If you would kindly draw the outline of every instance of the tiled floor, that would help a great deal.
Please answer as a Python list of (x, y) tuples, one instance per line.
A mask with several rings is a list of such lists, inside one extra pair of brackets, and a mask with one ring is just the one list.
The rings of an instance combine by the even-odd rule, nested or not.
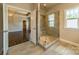
[(20, 44), (9, 48), (8, 54), (11, 55), (72, 55), (79, 54), (79, 48), (68, 44), (62, 44), (59, 42), (57, 42), (51, 46), (51, 47), (46, 50), (44, 50), (40, 47), (39, 46), (35, 46), (30, 42), (27, 42)]
[(52, 46), (46, 51), (42, 54), (49, 55), (79, 55), (79, 47), (77, 47), (64, 43), (66, 44), (63, 44), (59, 42), (56, 43)]
[(36, 46), (32, 43), (30, 42), (26, 42), (15, 46), (10, 47), (8, 51), (8, 54), (11, 55), (23, 55), (36, 54), (41, 54), (43, 51), (43, 49), (38, 46)]

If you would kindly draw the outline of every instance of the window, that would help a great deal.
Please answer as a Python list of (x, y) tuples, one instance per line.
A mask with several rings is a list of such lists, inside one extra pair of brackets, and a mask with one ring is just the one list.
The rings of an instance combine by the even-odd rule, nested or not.
[(65, 11), (65, 16), (66, 24), (66, 28), (78, 28), (79, 15), (79, 9), (77, 8), (73, 8), (75, 9), (70, 9)]
[(48, 17), (48, 23), (50, 27), (54, 27), (54, 26), (55, 14), (53, 13), (54, 14), (50, 14)]

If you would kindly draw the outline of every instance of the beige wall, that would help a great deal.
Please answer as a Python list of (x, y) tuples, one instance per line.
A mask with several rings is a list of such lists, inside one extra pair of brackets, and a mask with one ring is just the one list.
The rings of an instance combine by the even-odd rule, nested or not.
[(48, 24), (47, 23), (47, 15), (45, 11), (46, 10), (40, 9), (40, 31), (41, 29), (40, 33), (41, 31), (41, 37), (43, 34), (44, 36), (47, 31)]
[[(68, 4), (64, 3), (66, 4), (61, 4), (52, 8), (51, 12), (52, 12), (56, 11), (54, 12), (59, 11), (59, 15), (60, 27), (60, 38), (65, 40), (77, 43), (79, 43), (79, 29), (70, 29), (64, 28), (64, 13), (63, 13), (65, 9), (73, 8), (78, 7), (79, 7), (79, 4), (77, 4), (73, 3), (75, 4), (70, 3), (72, 4)], [(50, 11), (49, 12), (50, 14)]]
[[(8, 19), (8, 23), (9, 27), (8, 25), (9, 31), (9, 32), (18, 31), (22, 31), (22, 23), (23, 17), (25, 21), (26, 17), (26, 16), (15, 14), (13, 16), (9, 16)], [(32, 11), (33, 10), (33, 6), (35, 6), (31, 3), (9, 3), (7, 4), (10, 8), (9, 9), (13, 10), (14, 13), (17, 12), (26, 14), (27, 13)], [(19, 21), (18, 16), (21, 16), (22, 17), (22, 21), (21, 18)], [(12, 7), (12, 8), (11, 9), (11, 7)], [(11, 11), (10, 10), (10, 12), (11, 12)]]
[[(26, 20), (26, 16), (21, 15), (17, 14), (12, 15), (14, 16), (8, 16), (8, 28), (9, 32), (11, 32), (22, 31), (23, 27), (23, 20)], [(19, 19), (19, 17), (20, 17), (20, 18)]]

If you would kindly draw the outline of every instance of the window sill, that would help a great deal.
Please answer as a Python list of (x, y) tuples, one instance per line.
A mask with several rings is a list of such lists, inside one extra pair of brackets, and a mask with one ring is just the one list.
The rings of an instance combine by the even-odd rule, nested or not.
[(79, 28), (63, 28), (65, 29), (69, 29), (72, 30), (70, 29), (75, 30), (79, 30)]

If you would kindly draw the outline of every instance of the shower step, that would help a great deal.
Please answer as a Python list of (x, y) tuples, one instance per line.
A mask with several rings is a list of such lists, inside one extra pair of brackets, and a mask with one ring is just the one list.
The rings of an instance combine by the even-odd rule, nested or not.
[(57, 42), (59, 40), (57, 39), (55, 40), (49, 44), (43, 47), (46, 49), (47, 49)]

